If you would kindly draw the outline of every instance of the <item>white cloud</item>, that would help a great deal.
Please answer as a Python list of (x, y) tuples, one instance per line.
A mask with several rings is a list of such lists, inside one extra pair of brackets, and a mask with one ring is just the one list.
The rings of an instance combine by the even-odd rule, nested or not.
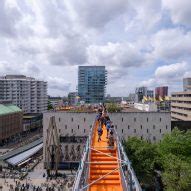
[(152, 45), (154, 50), (153, 53), (153, 57), (155, 57), (157, 59), (170, 60), (168, 59), (177, 61), (181, 60), (186, 57), (190, 57), (191, 51), (191, 32), (185, 32), (184, 30), (177, 28), (173, 29), (164, 29), (157, 32), (157, 33), (152, 36), (151, 41), (151, 45)]
[(171, 18), (174, 24), (186, 25), (186, 26), (190, 27), (191, 25), (191, 19), (190, 21), (191, 15), (191, 1), (189, 0), (162, 0), (162, 2), (163, 8), (169, 10), (171, 15)]
[(75, 10), (78, 15), (79, 19), (83, 26), (84, 23), (87, 26), (95, 28), (100, 28), (104, 27), (107, 23), (115, 19), (126, 12), (128, 8), (128, 1), (126, 0), (105, 0), (101, 1), (89, 0), (80, 1), (72, 0), (72, 4)]
[(173, 86), (177, 88), (177, 83), (180, 83), (184, 77), (186, 77), (190, 76), (191, 72), (191, 67), (187, 62), (183, 61), (182, 62), (168, 65), (160, 66), (156, 69), (153, 77), (140, 83), (140, 85), (142, 85), (154, 88), (154, 87), (158, 86), (162, 86), (166, 85), (171, 87), (173, 90)]

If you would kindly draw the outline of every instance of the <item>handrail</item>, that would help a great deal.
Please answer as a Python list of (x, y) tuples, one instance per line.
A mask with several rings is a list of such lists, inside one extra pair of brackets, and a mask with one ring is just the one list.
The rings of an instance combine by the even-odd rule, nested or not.
[(93, 131), (95, 127), (95, 121), (94, 121), (90, 130), (89, 135), (87, 140), (86, 145), (83, 151), (83, 156), (80, 162), (77, 173), (76, 172), (76, 177), (74, 183), (73, 189), (71, 190), (76, 191), (80, 190), (79, 189), (81, 176), (83, 172), (84, 164), (85, 166), (85, 161), (89, 152), (90, 147), (92, 139), (91, 141), (91, 139)]
[[(118, 133), (117, 132), (115, 128), (114, 129), (116, 136), (116, 141), (119, 155), (120, 153), (120, 156), (122, 152), (124, 159), (125, 162), (126, 160), (126, 164), (128, 168), (128, 173), (129, 171), (132, 181), (133, 182), (130, 182), (131, 185), (134, 181), (134, 186), (136, 189), (136, 191), (142, 191), (142, 189), (137, 178), (135, 173), (132, 167), (131, 168), (131, 163), (126, 154), (124, 150), (124, 148), (119, 139)], [(128, 184), (124, 174), (124, 171), (122, 172), (125, 183), (125, 184), (128, 188)], [(130, 184), (130, 188), (129, 190), (131, 191), (131, 186)], [(121, 148), (121, 153), (120, 151)]]
[[(114, 129), (116, 137), (116, 145), (119, 159), (120, 158), (121, 160), (120, 146), (119, 148), (120, 143), (119, 139), (118, 134), (115, 128)], [(122, 172), (123, 179), (125, 183), (126, 189), (128, 188), (128, 184), (124, 174), (124, 172), (122, 168), (121, 164), (119, 164)], [(127, 165), (127, 161), (125, 160), (124, 160), (126, 165)]]

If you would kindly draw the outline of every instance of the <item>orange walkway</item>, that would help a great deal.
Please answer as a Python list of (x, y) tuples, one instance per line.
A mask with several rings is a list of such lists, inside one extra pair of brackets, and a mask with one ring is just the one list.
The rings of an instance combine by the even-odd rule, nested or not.
[[(103, 129), (103, 133), (101, 139), (102, 139), (99, 143), (98, 140), (97, 127), (96, 127), (93, 134), (92, 141), (92, 148), (104, 153), (100, 153), (96, 151), (92, 150), (91, 149), (90, 160), (91, 163), (89, 168), (90, 172), (89, 177), (89, 184), (115, 169), (119, 167), (119, 164), (117, 159), (117, 153), (116, 146), (112, 150), (106, 147), (109, 145), (107, 143), (108, 139), (106, 138), (107, 134), (107, 131), (105, 127)], [(91, 185), (88, 190), (91, 191), (120, 191), (124, 190), (122, 188), (120, 174), (119, 170), (117, 169), (117, 170), (108, 175), (107, 176)], [(109, 156), (107, 156), (104, 154), (110, 155), (116, 158), (113, 158)]]

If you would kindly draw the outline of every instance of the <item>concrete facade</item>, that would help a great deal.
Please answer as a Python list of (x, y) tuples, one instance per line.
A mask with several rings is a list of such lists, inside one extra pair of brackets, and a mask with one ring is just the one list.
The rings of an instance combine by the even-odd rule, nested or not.
[(173, 120), (174, 120), (191, 121), (191, 91), (186, 91), (182, 92), (176, 92), (171, 94), (171, 115)]
[[(89, 133), (94, 121), (97, 114), (95, 113), (84, 113), (62, 112), (55, 112), (47, 112), (43, 114), (43, 152), (44, 164), (46, 163), (45, 158), (45, 148), (50, 117), (55, 116), (56, 125), (59, 139), (60, 139), (62, 157), (61, 162), (79, 162), (86, 142), (85, 140)], [(111, 113), (110, 117), (116, 130), (117, 130), (118, 134), (121, 139), (127, 139), (130, 137), (139, 137), (148, 141), (153, 142), (159, 142), (164, 135), (171, 132), (171, 117), (169, 112), (122, 112), (120, 113)], [(72, 139), (76, 139), (78, 141), (72, 141)], [(79, 141), (79, 137), (81, 137), (81, 141)], [(70, 141), (66, 141), (69, 137)]]
[[(110, 116), (112, 122), (113, 120), (113, 124), (117, 130), (118, 134), (121, 138), (128, 139), (128, 137), (138, 136), (139, 137), (152, 142), (156, 142), (161, 140), (164, 134), (171, 132), (171, 117), (169, 112), (123, 112), (119, 113), (111, 113)], [(53, 112), (47, 112), (43, 114), (43, 134), (44, 142), (46, 139), (46, 133), (48, 128), (49, 122), (51, 116), (55, 116), (56, 120), (57, 129), (58, 129), (59, 136), (87, 136), (96, 116), (96, 113), (87, 113)]]

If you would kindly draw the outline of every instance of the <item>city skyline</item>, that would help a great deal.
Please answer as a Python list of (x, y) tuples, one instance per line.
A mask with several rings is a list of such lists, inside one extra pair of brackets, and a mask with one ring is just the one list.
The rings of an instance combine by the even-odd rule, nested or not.
[[(48, 94), (54, 96), (62, 96), (67, 94), (76, 90), (78, 75), (78, 65), (98, 65), (96, 66), (105, 65), (108, 72), (108, 83), (106, 93), (115, 96), (126, 96), (130, 93), (134, 92), (136, 87), (145, 86), (152, 90), (158, 86), (169, 86), (169, 93), (176, 91), (182, 91), (182, 78), (191, 76), (191, 66), (189, 57), (191, 48), (191, 23), (190, 19), (191, 13), (190, 9), (191, 3), (189, 0), (179, 0), (175, 4), (173, 0), (149, 1), (142, 2), (135, 0), (118, 0), (106, 0), (101, 3), (93, 0), (81, 2), (72, 0), (70, 1), (25, 1), (21, 2), (17, 0), (2, 0), (0, 3), (0, 17), (1, 21), (0, 26), (0, 75), (3, 76), (7, 74), (20, 74), (47, 81), (49, 85)], [(96, 16), (91, 16), (92, 12), (96, 12)]]

